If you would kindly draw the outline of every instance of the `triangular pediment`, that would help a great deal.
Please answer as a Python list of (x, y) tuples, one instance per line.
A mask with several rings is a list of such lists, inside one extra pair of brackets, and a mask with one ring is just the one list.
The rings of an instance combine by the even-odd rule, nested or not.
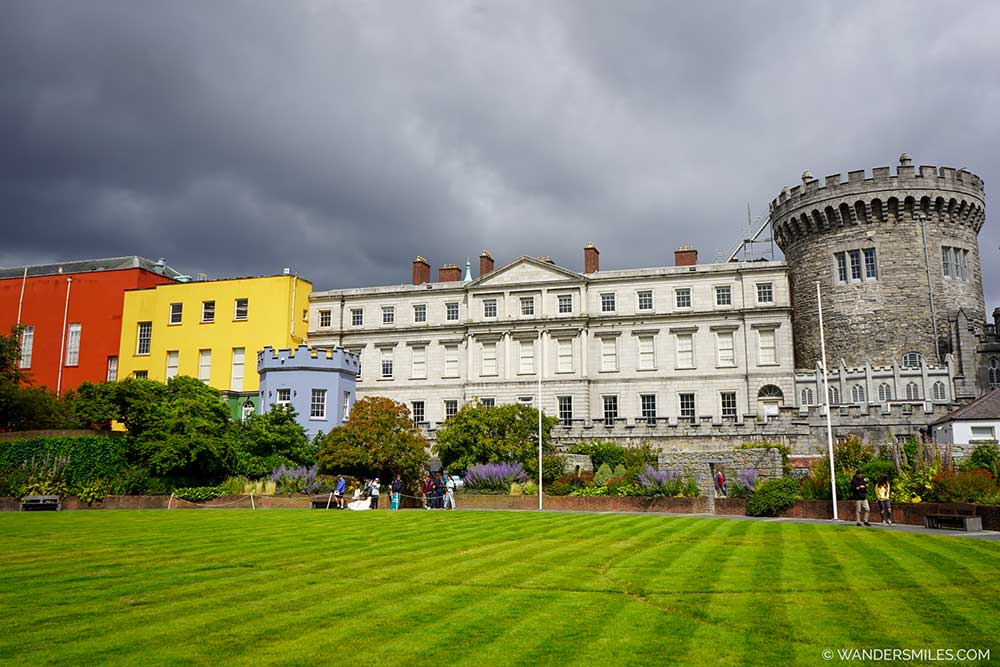
[(575, 281), (584, 280), (584, 276), (580, 274), (544, 261), (529, 257), (522, 257), (473, 282), (470, 287), (495, 287), (558, 281)]

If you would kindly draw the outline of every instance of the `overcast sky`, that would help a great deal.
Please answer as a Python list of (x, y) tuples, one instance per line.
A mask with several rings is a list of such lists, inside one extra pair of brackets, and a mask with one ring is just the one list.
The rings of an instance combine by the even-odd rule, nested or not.
[(942, 4), (870, 2), (460, 2), (234, 2), (32, 1), (0, 3), (0, 267), (55, 260), (138, 254), (212, 277), (275, 273), (288, 266), (322, 289), (409, 282), (411, 259), (421, 253), (436, 268), (490, 250), (500, 265), (521, 255), (550, 255), (561, 265), (581, 271), (583, 246), (591, 241), (600, 249), (602, 269), (670, 265), (677, 245), (696, 244), (703, 262), (724, 259), (746, 233), (747, 203), (755, 216), (766, 214), (768, 202), (808, 169), (816, 176), (897, 163), (900, 152), (911, 152), (915, 163), (966, 167), (986, 180), (988, 219), (980, 238), (988, 312), (1000, 302), (1000, 234), (994, 189), (1000, 182), (1000, 2)]

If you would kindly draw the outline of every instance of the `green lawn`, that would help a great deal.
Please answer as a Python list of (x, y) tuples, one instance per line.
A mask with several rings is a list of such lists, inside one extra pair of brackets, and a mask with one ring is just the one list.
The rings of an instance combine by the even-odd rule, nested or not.
[(1000, 661), (1000, 542), (918, 535), (855, 527), (633, 515), (580, 515), (486, 512), (200, 511), (10, 513), (0, 514), (0, 664), (248, 664), (407, 666), (413, 665), (576, 664), (822, 665), (825, 648), (987, 648)]

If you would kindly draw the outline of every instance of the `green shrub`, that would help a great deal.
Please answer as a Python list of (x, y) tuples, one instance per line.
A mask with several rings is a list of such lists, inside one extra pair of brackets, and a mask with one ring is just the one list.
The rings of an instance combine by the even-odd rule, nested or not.
[(594, 480), (595, 485), (600, 486), (605, 486), (609, 479), (613, 478), (613, 469), (606, 463), (600, 466), (595, 473)]
[(733, 498), (746, 498), (751, 494), (751, 490), (747, 488), (738, 482), (733, 482), (728, 485), (727, 496)]
[(988, 470), (978, 469), (956, 472), (946, 471), (940, 473), (933, 478), (929, 499), (936, 502), (967, 503), (980, 503), (990, 496), (997, 494), (997, 486), (992, 474)]
[(644, 444), (631, 446), (625, 449), (624, 458), (624, 465), (627, 471), (626, 477), (634, 473), (635, 476), (644, 471), (647, 464), (656, 467), (658, 463), (658, 452), (652, 446), (647, 443), (642, 443)]
[[(558, 479), (564, 474), (565, 468), (565, 459), (561, 456), (557, 454), (544, 454), (542, 461), (542, 474), (543, 484), (548, 484)], [(531, 480), (537, 480), (538, 476), (537, 455), (525, 466), (525, 470)]]
[(595, 496), (605, 496), (609, 495), (609, 489), (605, 486), (599, 486), (596, 485), (592, 486), (581, 487), (574, 490), (569, 494), (572, 496), (592, 497)]
[(523, 489), (522, 485), (516, 482), (512, 482), (510, 486), (509, 495), (514, 496), (519, 496), (523, 494)]
[(251, 480), (244, 476), (240, 475), (228, 477), (221, 485), (225, 490), (227, 495), (239, 495), (244, 493), (247, 486), (253, 483)]
[(798, 495), (799, 485), (795, 479), (787, 477), (760, 483), (747, 502), (747, 515), (752, 516), (774, 516), (784, 509), (793, 505)]
[(624, 464), (618, 464), (614, 469), (613, 473), (613, 477), (619, 477), (623, 478), (627, 476), (627, 470)]
[(545, 487), (545, 492), (547, 495), (558, 496), (564, 496), (569, 495), (571, 488), (568, 483), (558, 480), (553, 482)]
[(173, 495), (177, 498), (190, 501), (206, 501), (226, 495), (226, 489), (222, 486), (211, 486), (209, 487), (196, 487), (178, 488), (174, 490)]
[(891, 500), (896, 502), (913, 503), (918, 503), (929, 498), (932, 488), (932, 481), (938, 471), (933, 468), (924, 469), (900, 472), (893, 481), (891, 485)]
[(963, 470), (970, 470), (978, 468), (991, 472), (995, 477), (1000, 476), (1000, 469), (997, 468), (1000, 463), (1000, 450), (996, 442), (984, 442), (975, 446), (961, 466)]
[(523, 495), (533, 496), (537, 496), (538, 492), (538, 487), (536, 483), (532, 481), (527, 481), (522, 487), (522, 491)]
[(625, 448), (613, 442), (607, 441), (591, 441), (576, 444), (570, 448), (567, 453), (585, 455), (590, 456), (592, 465), (595, 470), (605, 463), (613, 467), (625, 463)]
[(66, 460), (62, 473), (63, 480), (70, 487), (81, 487), (97, 480), (115, 480), (127, 467), (126, 439), (117, 437), (83, 436), (68, 438), (37, 438), (4, 442), (0, 443), (0, 469), (17, 468), (31, 461), (54, 460), (57, 456)]
[(110, 492), (110, 484), (104, 480), (97, 480), (75, 490), (74, 494), (80, 500), (87, 503), (88, 505), (96, 501), (102, 500), (108, 495), (112, 495)]

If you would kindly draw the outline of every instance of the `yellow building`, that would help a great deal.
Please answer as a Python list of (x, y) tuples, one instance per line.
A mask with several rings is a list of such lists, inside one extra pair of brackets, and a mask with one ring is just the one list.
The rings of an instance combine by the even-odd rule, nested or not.
[(308, 326), (309, 297), (312, 287), (310, 282), (293, 275), (273, 276), (166, 284), (150, 288), (125, 291), (117, 377), (143, 377), (164, 382), (171, 377), (183, 375), (199, 378), (211, 386), (226, 393), (235, 418), (256, 408), (258, 400), (257, 352), (267, 345), (276, 348), (294, 348), (305, 342)]

